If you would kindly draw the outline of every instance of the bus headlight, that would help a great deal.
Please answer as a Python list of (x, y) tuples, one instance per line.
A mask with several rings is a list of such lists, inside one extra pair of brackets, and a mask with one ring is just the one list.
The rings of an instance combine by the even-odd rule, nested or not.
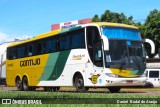
[(107, 73), (105, 74), (109, 77), (118, 77), (118, 75), (111, 73)]

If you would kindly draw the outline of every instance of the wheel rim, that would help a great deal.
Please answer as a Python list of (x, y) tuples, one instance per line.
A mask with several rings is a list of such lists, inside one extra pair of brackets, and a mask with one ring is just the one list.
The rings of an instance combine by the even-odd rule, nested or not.
[(20, 89), (21, 85), (21, 83), (20, 79), (17, 79), (16, 81), (16, 85), (17, 89)]
[(80, 90), (83, 86), (83, 80), (82, 79), (78, 79), (77, 84), (77, 86)]
[(23, 81), (23, 89), (26, 90), (28, 89), (28, 82), (25, 78)]

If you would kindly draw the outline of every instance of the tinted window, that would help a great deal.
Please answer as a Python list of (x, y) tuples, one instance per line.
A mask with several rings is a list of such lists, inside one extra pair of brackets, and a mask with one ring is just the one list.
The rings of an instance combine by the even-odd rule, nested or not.
[(159, 71), (150, 71), (149, 73), (149, 77), (152, 78), (159, 78)]
[(13, 53), (12, 52), (13, 56), (13, 59), (16, 59), (18, 55), (17, 54), (17, 48), (14, 47), (12, 51)]
[(46, 45), (46, 53), (50, 53), (55, 51), (56, 50), (55, 47), (55, 38), (53, 41), (53, 38), (51, 38), (47, 40)]
[(78, 30), (76, 31), (70, 32), (71, 38), (71, 47), (72, 49), (79, 48), (84, 48), (85, 46), (85, 40), (84, 29), (80, 29), (82, 30)]
[(28, 52), (29, 56), (33, 56), (35, 54), (34, 51), (35, 50), (34, 45), (32, 42), (29, 46), (29, 54)]
[(18, 58), (20, 58), (24, 57), (24, 47), (20, 46), (18, 48)]
[(60, 39), (60, 50), (65, 50), (70, 49), (70, 35), (68, 34), (63, 34), (58, 37), (60, 37), (59, 41)]
[(7, 48), (7, 59), (12, 59), (11, 49), (13, 48)]
[(46, 52), (46, 40), (43, 40), (42, 44), (41, 42), (42, 47), (41, 54), (47, 53)]
[(42, 44), (43, 43), (39, 42), (37, 43), (36, 44), (36, 55), (38, 55), (42, 53)]
[(80, 29), (80, 30), (73, 31), (57, 35), (56, 35), (52, 37), (46, 38), (32, 42), (27, 43), (25, 44), (19, 45), (15, 47), (9, 48), (7, 50), (7, 58), (9, 59), (13, 59), (26, 57), (31, 56), (44, 54), (53, 52), (62, 51), (70, 49), (83, 48), (85, 48), (85, 40), (84, 29)]
[(94, 62), (96, 66), (101, 67), (103, 66), (103, 61), (102, 50), (102, 46), (101, 41), (97, 41), (99, 42), (95, 42), (94, 47)]
[(24, 55), (25, 57), (28, 56), (28, 46), (26, 44), (24, 47)]
[[(99, 55), (101, 55), (100, 51), (102, 46), (99, 45), (100, 43), (100, 36), (99, 31), (97, 27), (87, 27), (87, 46), (89, 54), (90, 57), (93, 63), (97, 66), (101, 66), (102, 64), (102, 62), (100, 62), (101, 56)], [(95, 45), (95, 44), (99, 44), (97, 45), (99, 46)], [(98, 61), (99, 59), (99, 63)]]

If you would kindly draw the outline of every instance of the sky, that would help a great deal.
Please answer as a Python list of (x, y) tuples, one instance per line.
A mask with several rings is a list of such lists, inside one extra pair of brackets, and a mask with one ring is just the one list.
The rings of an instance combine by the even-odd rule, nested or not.
[(51, 30), (51, 25), (57, 23), (65, 22), (75, 20), (83, 19), (88, 18), (92, 18), (95, 14), (99, 14), (99, 18), (105, 11), (105, 10), (109, 10), (113, 12), (117, 12), (119, 13), (123, 12), (126, 16), (133, 16), (133, 20), (142, 22), (142, 24), (150, 12), (154, 9), (156, 9), (160, 10), (160, 0), (0, 0), (0, 43), (13, 40), (16, 39), (24, 39), (36, 36), (43, 33), (48, 32)]

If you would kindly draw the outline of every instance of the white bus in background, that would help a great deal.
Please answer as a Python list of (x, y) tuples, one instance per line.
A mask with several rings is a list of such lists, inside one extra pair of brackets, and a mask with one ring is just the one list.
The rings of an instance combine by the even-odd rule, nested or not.
[(156, 69), (146, 69), (146, 76), (147, 78), (146, 87), (160, 87), (160, 67)]
[(160, 87), (160, 58), (159, 60), (155, 61), (157, 62), (147, 63), (147, 69), (145, 70), (146, 78), (147, 78), (145, 86), (148, 87)]

